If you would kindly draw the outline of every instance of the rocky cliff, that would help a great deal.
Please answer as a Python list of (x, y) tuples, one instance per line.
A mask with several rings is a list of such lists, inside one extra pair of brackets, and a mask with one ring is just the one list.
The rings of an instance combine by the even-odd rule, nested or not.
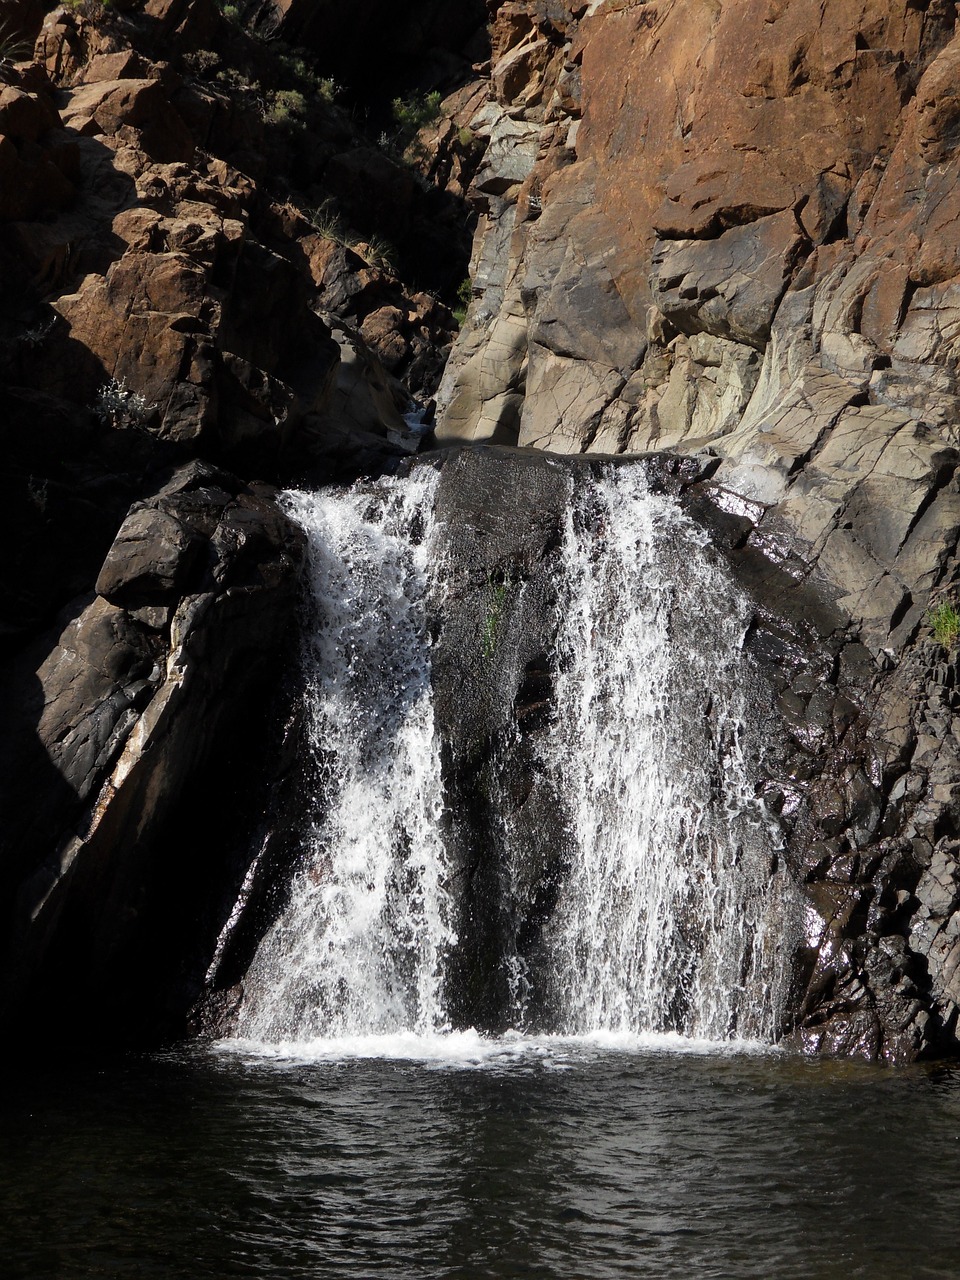
[[(277, 506), (275, 484), (308, 474), (315, 482), (393, 465), (414, 447), (455, 328), (451, 309), (470, 243), (461, 193), (472, 149), (447, 138), (441, 178), (430, 179), (431, 155), (416, 139), (416, 104), (472, 80), (469, 42), (484, 44), (483, 8), (461, 6), (456, 20), (438, 21), (436, 3), (405, 17), (401, 74), (381, 74), (399, 24), (376, 7), (220, 7), (211, 0), (83, 1), (45, 11), (44, 4), (6, 3), (0, 40), (0, 388), (5, 465), (3, 539), (8, 550), (2, 623), (3, 667), (0, 1016), (34, 1036), (154, 1040), (182, 1033), (219, 933), (246, 874), (251, 842), (296, 743), (297, 721), (282, 692), (296, 646), (301, 537)], [(336, 25), (339, 83), (315, 49)], [(415, 120), (402, 129), (390, 97), (407, 94)], [(363, 35), (376, 17), (382, 48)]]
[[(807, 945), (797, 964), (794, 1043), (803, 1048), (903, 1061), (956, 1047), (960, 988), (960, 743), (953, 734), (958, 639), (929, 621), (938, 606), (947, 622), (960, 592), (956, 326), (960, 35), (950, 0), (512, 0), (484, 5), (288, 2), (219, 7), (213, 0), (87, 0), (55, 9), (15, 0), (0, 54), (0, 271), (8, 564), (2, 637), (8, 659), (2, 748), (6, 797), (0, 883), (6, 1017), (36, 1028), (63, 1019), (128, 1038), (182, 1031), (250, 857), (242, 839), (279, 787), (297, 730), (276, 689), (292, 634), (300, 547), (269, 486), (306, 475), (313, 483), (391, 466), (420, 443), (403, 414), (438, 397), (436, 443), (493, 442), (569, 454), (673, 453), (696, 458), (679, 488), (757, 600), (751, 642), (770, 679), (791, 749), (766, 789), (810, 905)], [(468, 320), (450, 352), (474, 221)]]
[(566, 453), (628, 453), (665, 448), (711, 461), (701, 500), (730, 514), (728, 543), (758, 601), (756, 642), (774, 658), (780, 706), (795, 748), (788, 774), (770, 784), (812, 909), (795, 1038), (805, 1047), (900, 1060), (954, 1040), (958, 1010), (958, 744), (954, 733), (956, 638), (932, 630), (931, 609), (950, 619), (958, 583), (957, 358), (953, 333), (959, 272), (957, 203), (960, 40), (954, 3), (815, 3), (811, 0), (609, 0), (500, 4), (495, 18), (488, 102), (470, 124), (489, 137), (488, 157), (473, 186), (482, 217), (472, 262), (473, 301), (468, 324), (443, 378), (439, 440), (494, 440)]

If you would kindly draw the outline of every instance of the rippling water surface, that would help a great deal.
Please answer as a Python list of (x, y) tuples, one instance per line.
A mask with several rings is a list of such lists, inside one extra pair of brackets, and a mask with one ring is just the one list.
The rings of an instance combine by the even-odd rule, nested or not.
[(6, 1082), (3, 1094), (1, 1274), (7, 1277), (463, 1277), (803, 1277), (955, 1277), (960, 1275), (960, 1071), (949, 1067), (890, 1072), (858, 1065), (806, 1062), (774, 1054), (716, 1053), (667, 1041), (506, 1041), (493, 1045), (466, 1035), (450, 1042), (317, 1043), (266, 1058), (242, 1046), (94, 1065), (68, 1065)]

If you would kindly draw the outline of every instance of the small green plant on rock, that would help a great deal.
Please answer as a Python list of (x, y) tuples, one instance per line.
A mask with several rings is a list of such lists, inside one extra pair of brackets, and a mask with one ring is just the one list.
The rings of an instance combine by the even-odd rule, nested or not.
[(396, 98), (391, 104), (394, 121), (397, 129), (398, 143), (403, 147), (411, 143), (421, 129), (436, 121), (440, 116), (442, 97), (438, 91), (434, 91), (422, 97)]
[(936, 639), (943, 647), (949, 650), (955, 647), (960, 637), (960, 612), (952, 601), (945, 600), (930, 611), (928, 617)]
[(94, 407), (94, 411), (101, 422), (115, 428), (142, 427), (152, 412), (156, 409), (156, 405), (149, 403), (143, 395), (128, 388), (125, 379), (114, 378), (100, 388)]
[(18, 336), (17, 340), (23, 345), (30, 348), (40, 347), (54, 329), (57, 317), (53, 315), (22, 331)]
[(70, 11), (94, 23), (104, 17), (106, 12), (110, 7), (106, 0), (63, 0), (64, 7)]
[(328, 199), (321, 204), (312, 209), (305, 209), (304, 214), (319, 234), (324, 238), (344, 247), (351, 247), (356, 238), (351, 235), (332, 201)]
[(507, 586), (505, 582), (492, 577), (487, 581), (490, 594), (488, 608), (484, 623), (482, 638), (482, 654), (485, 659), (491, 659), (495, 651), (507, 595)]
[(371, 265), (386, 271), (395, 272), (397, 255), (394, 245), (383, 236), (375, 235), (368, 240), (369, 255), (368, 260)]
[(442, 100), (440, 92), (435, 91), (426, 95), (394, 99), (391, 108), (395, 127), (393, 131), (381, 133), (378, 140), (379, 147), (397, 160), (409, 164), (416, 170), (417, 164), (428, 161), (428, 153), (418, 137), (420, 130), (440, 119)]
[(472, 281), (468, 275), (458, 287), (456, 297), (459, 304), (451, 311), (458, 326), (463, 327), (468, 309), (473, 296), (473, 285)]

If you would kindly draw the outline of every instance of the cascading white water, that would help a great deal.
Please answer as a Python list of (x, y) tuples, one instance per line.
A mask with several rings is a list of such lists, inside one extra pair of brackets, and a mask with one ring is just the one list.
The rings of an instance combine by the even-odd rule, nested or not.
[(710, 1039), (773, 1039), (786, 975), (785, 917), (786, 875), (770, 875), (777, 839), (755, 798), (750, 766), (756, 766), (760, 717), (751, 665), (741, 649), (750, 613), (727, 573), (708, 558), (708, 539), (669, 498), (651, 494), (641, 469), (617, 466), (596, 482), (578, 488), (568, 510), (564, 537), (555, 726), (547, 747), (550, 765), (569, 810), (566, 886), (546, 937), (556, 1010), (564, 1031), (675, 1031)]
[(247, 978), (238, 1034), (266, 1041), (405, 1031), (436, 1032), (446, 1024), (440, 997), (443, 955), (454, 941), (444, 877), (444, 852), (440, 832), (442, 800), (437, 736), (434, 725), (424, 601), (433, 569), (432, 508), (437, 474), (422, 467), (410, 481), (382, 481), (374, 492), (362, 489), (341, 493), (287, 495), (288, 510), (307, 532), (314, 615), (305, 648), (310, 747), (317, 766), (319, 795), (304, 800), (318, 811), (287, 910), (263, 940)]
[[(751, 667), (742, 650), (748, 611), (728, 574), (705, 554), (707, 539), (669, 498), (651, 495), (641, 467), (620, 466), (598, 479), (579, 476), (572, 490), (559, 566), (554, 722), (547, 730), (542, 760), (567, 808), (565, 884), (541, 943), (550, 970), (546, 983), (557, 1032), (674, 1032), (722, 1040), (775, 1038), (788, 947), (782, 938), (783, 874), (770, 875), (777, 844), (750, 785), (759, 721), (752, 699)], [(438, 473), (422, 466), (411, 477), (338, 493), (288, 495), (288, 509), (308, 533), (315, 617), (306, 643), (307, 703), (318, 793), (304, 800), (318, 815), (285, 912), (264, 938), (246, 979), (238, 1036), (262, 1042), (445, 1031), (444, 965), (456, 942), (442, 829), (443, 795), (426, 620), (428, 602), (443, 613), (444, 573), (432, 512)]]

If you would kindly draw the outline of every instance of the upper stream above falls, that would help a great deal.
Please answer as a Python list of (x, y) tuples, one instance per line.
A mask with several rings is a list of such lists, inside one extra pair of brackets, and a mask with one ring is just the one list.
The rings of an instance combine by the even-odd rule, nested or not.
[(772, 730), (743, 641), (750, 610), (706, 538), (670, 496), (652, 491), (642, 464), (574, 472), (547, 460), (525, 469), (520, 459), (502, 475), (509, 502), (449, 519), (456, 467), (413, 466), (410, 474), (333, 492), (287, 494), (287, 507), (309, 538), (309, 596), (304, 610), (303, 687), (309, 749), (302, 773), (300, 847), (286, 905), (266, 931), (246, 976), (235, 1035), (246, 1045), (335, 1051), (336, 1045), (425, 1042), (470, 1028), (490, 1034), (670, 1036), (703, 1041), (773, 1044), (780, 1031), (798, 917), (775, 826), (756, 798), (762, 757)]

